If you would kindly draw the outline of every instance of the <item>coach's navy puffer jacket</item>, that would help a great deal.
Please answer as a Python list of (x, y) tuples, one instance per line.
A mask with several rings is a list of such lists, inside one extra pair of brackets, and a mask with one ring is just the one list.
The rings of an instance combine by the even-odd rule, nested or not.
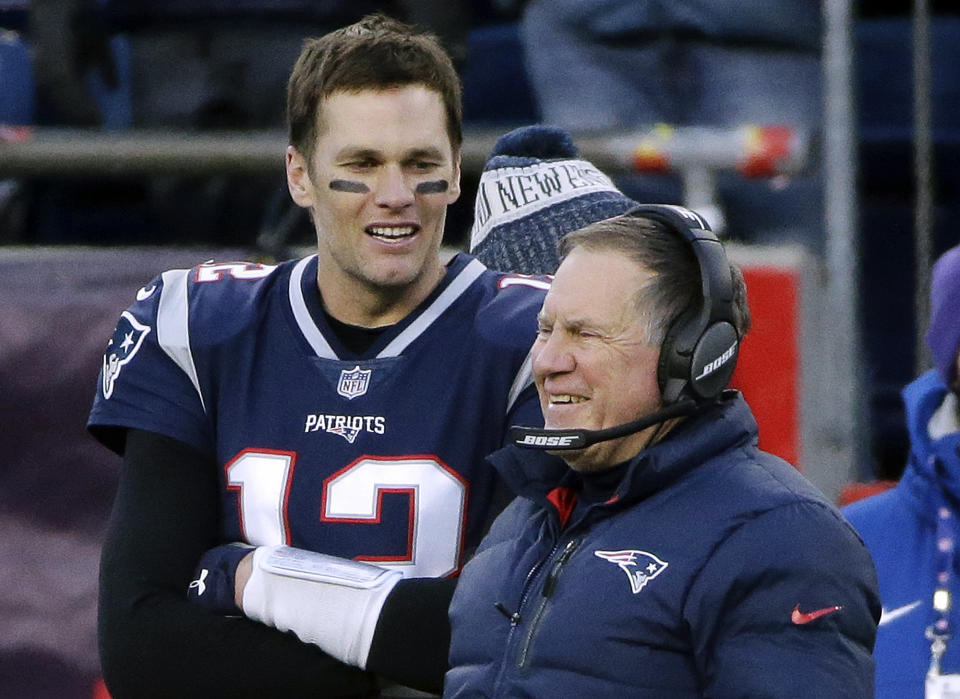
[(740, 395), (729, 392), (720, 404), (676, 427), (664, 440), (631, 460), (610, 500), (585, 507), (575, 505), (579, 477), (553, 456), (509, 447), (490, 458), (519, 496), (501, 515), (462, 575), (451, 607), (452, 643), (444, 695), (452, 697), (782, 697), (872, 697), (874, 669), (871, 656), (880, 610), (875, 571), (864, 545), (836, 509), (788, 463), (758, 450), (756, 421)]

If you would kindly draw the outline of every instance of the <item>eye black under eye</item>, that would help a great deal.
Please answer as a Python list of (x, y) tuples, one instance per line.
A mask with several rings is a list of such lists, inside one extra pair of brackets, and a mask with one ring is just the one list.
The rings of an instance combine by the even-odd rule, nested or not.
[(441, 180), (422, 182), (417, 185), (416, 188), (417, 193), (424, 194), (430, 194), (446, 192), (449, 187), (449, 183), (445, 180), (441, 179)]

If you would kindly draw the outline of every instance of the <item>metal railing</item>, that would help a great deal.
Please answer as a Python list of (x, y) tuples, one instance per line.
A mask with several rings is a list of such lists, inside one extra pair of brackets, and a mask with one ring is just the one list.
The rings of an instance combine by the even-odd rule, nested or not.
[[(99, 174), (263, 174), (282, 166), (287, 139), (284, 131), (198, 132), (131, 130), (108, 132), (80, 129), (11, 127), (0, 129), (0, 176), (14, 177)], [(615, 173), (633, 170), (651, 172), (738, 168), (750, 177), (795, 172), (808, 164), (809, 140), (806, 134), (783, 127), (748, 125), (728, 129), (658, 125), (645, 129), (602, 134), (573, 134), (583, 156), (602, 170)], [(463, 169), (469, 173), (479, 173), (495, 144), (506, 129), (475, 129), (466, 129), (463, 147)]]

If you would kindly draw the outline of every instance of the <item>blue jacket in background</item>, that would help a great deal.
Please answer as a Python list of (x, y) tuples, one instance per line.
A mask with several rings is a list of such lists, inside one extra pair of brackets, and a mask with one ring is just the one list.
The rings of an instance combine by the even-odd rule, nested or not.
[[(938, 372), (930, 371), (909, 384), (903, 391), (911, 448), (908, 464), (898, 485), (893, 489), (850, 505), (843, 511), (863, 537), (875, 561), (884, 613), (878, 631), (875, 653), (876, 667), (876, 698), (921, 699), (924, 695), (924, 679), (930, 663), (930, 643), (924, 633), (934, 620), (932, 601), (936, 573), (935, 566), (937, 508), (946, 504), (958, 515), (957, 504), (960, 500), (960, 432), (954, 432), (935, 440), (931, 439), (928, 429), (931, 418), (947, 396), (948, 389)], [(955, 631), (954, 639), (949, 643), (941, 665), (943, 674), (960, 673), (960, 643)], [(956, 601), (958, 589), (952, 593)]]
[(451, 607), (452, 643), (444, 696), (581, 697), (870, 697), (873, 692), (872, 650), (880, 608), (874, 570), (867, 550), (836, 509), (789, 464), (756, 448), (757, 425), (746, 403), (735, 393), (720, 405), (679, 425), (661, 442), (632, 459), (612, 499), (583, 508), (574, 506), (577, 476), (556, 456), (509, 447), (490, 458), (519, 497), (502, 513), (463, 572)]

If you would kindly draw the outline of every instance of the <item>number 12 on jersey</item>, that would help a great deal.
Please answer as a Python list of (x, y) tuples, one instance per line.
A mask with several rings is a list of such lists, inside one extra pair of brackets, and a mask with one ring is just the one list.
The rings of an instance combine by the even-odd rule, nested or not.
[[(382, 495), (389, 493), (402, 493), (409, 497), (410, 507), (407, 529), (407, 550), (395, 556), (369, 556), (361, 554), (354, 557), (399, 570), (407, 577), (440, 577), (451, 574), (459, 568), (467, 501), (467, 483), (435, 456), (417, 455), (398, 457), (363, 456), (324, 480), (320, 518), (326, 522), (336, 522), (357, 526), (381, 523)], [(241, 527), (246, 541), (255, 545), (290, 544), (287, 504), (297, 458), (294, 452), (260, 449), (246, 449), (225, 465), (227, 488), (238, 491)]]

